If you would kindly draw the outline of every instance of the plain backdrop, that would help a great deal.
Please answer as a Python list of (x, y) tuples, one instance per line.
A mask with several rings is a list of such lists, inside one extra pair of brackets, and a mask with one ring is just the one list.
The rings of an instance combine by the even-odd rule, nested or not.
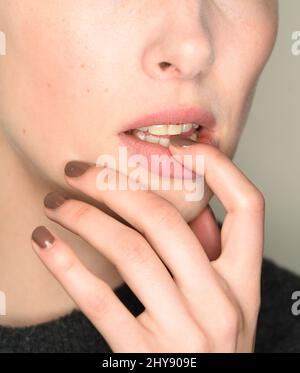
[[(234, 159), (235, 164), (246, 174), (263, 193), (266, 201), (265, 256), (270, 258), (278, 264), (300, 274), (300, 151), (300, 57), (292, 54), (292, 34), (296, 31), (300, 31), (300, 0), (279, 0), (280, 12), (280, 21), (279, 32), (276, 46), (260, 80), (251, 112)], [(224, 211), (215, 197), (211, 204), (219, 219), (223, 219)], [(249, 249), (241, 247), (240, 250)]]

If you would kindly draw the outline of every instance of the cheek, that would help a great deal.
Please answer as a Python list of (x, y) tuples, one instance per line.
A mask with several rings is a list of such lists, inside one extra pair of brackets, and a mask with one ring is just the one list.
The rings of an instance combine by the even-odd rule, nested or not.
[(65, 161), (77, 156), (76, 152), (84, 154), (89, 158), (86, 144), (94, 134), (87, 135), (84, 118), (89, 111), (88, 103), (93, 91), (91, 84), (91, 79), (81, 55), (82, 49), (70, 43), (70, 35), (61, 28), (51, 32), (51, 28), (40, 25), (38, 21), (30, 22), (25, 20), (18, 24), (18, 33), (10, 35), (12, 41), (7, 59), (3, 60), (0, 73), (1, 86), (0, 91), (0, 105), (4, 128), (13, 144), (22, 153), (22, 158), (34, 163), (41, 170), (50, 176), (55, 170), (62, 169)]
[(237, 92), (243, 95), (254, 85), (262, 70), (272, 50), (275, 39), (275, 35), (274, 28), (269, 24), (257, 24), (243, 25), (229, 30), (225, 40), (220, 40), (218, 47), (218, 56), (219, 60), (217, 64), (219, 73), (219, 79), (225, 83), (224, 85), (228, 90), (231, 95)]
[(23, 25), (23, 33), (26, 38), (26, 49), (22, 50), (22, 60), (18, 69), (21, 75), (16, 83), (15, 89), (23, 91), (22, 100), (22, 112), (20, 116), (27, 130), (28, 136), (32, 135), (32, 140), (37, 147), (47, 142), (48, 146), (46, 153), (49, 158), (54, 159), (70, 157), (74, 149), (81, 153), (80, 146), (86, 149), (83, 144), (85, 136), (88, 132), (86, 126), (88, 113), (92, 113), (91, 106), (96, 100), (94, 96), (95, 91), (92, 80), (92, 74), (88, 67), (87, 58), (83, 58), (84, 45), (76, 45), (76, 41), (69, 32), (62, 27), (56, 27), (52, 33), (50, 27), (41, 27), (37, 30), (30, 23), (25, 21)]
[(270, 55), (275, 41), (276, 33), (276, 28), (275, 23), (269, 21), (264, 17), (251, 23), (242, 22), (232, 25), (223, 28), (222, 33), (217, 37), (215, 69), (215, 84), (218, 88), (218, 96), (221, 106), (219, 116), (224, 123), (222, 136), (227, 142), (223, 150), (229, 155), (233, 154), (250, 107), (257, 81), (267, 60)]
[[(78, 77), (75, 72), (74, 61), (78, 60), (78, 56), (70, 53), (70, 49), (66, 48), (68, 37), (63, 30), (55, 30), (55, 33), (42, 27), (37, 30), (27, 22), (25, 20), (23, 28), (24, 35), (26, 35), (26, 51), (24, 51), (24, 59), (23, 63), (26, 69), (24, 80), (27, 76), (28, 92), (28, 108), (33, 110), (32, 117), (36, 114), (35, 109), (43, 115), (63, 113), (59, 108), (63, 107), (68, 110), (66, 104), (71, 102), (73, 94), (76, 84), (78, 85)], [(39, 106), (31, 105), (34, 102), (38, 102)]]

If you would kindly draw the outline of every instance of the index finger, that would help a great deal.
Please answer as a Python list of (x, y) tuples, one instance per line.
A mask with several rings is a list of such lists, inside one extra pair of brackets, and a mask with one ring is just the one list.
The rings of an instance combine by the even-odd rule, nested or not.
[(264, 199), (261, 193), (255, 186), (229, 158), (218, 149), (208, 144), (199, 143), (195, 143), (191, 146), (185, 147), (178, 146), (172, 140), (169, 148), (171, 153), (181, 155), (188, 154), (193, 156), (192, 168), (196, 173), (196, 155), (204, 156), (204, 177), (208, 185), (222, 203), (227, 212), (221, 231), (222, 253), (218, 260), (227, 266), (231, 276), (238, 270), (238, 278), (241, 280), (249, 275), (260, 275), (264, 236)]

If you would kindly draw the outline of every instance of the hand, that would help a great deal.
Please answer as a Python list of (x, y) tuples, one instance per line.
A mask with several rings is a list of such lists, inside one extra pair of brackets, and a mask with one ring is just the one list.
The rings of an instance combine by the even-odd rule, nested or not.
[[(110, 286), (87, 270), (70, 247), (54, 234), (48, 238), (44, 250), (32, 239), (32, 244), (37, 254), (103, 336), (114, 352), (253, 352), (257, 318), (260, 304), (260, 279), (263, 245), (264, 215), (264, 199), (258, 190), (222, 152), (206, 144), (198, 144), (188, 149), (169, 148), (174, 153), (204, 154), (205, 158), (205, 176), (207, 184), (223, 204), (227, 212), (221, 231), (221, 254), (216, 260), (210, 261), (196, 235), (177, 210), (172, 204), (148, 190), (129, 190), (99, 191), (95, 185), (99, 167), (91, 166), (81, 176), (65, 178), (71, 186), (94, 199), (103, 203), (127, 221), (134, 229), (121, 223), (93, 206), (81, 201), (69, 199), (55, 209), (44, 208), (46, 215), (52, 220), (79, 235), (98, 250), (114, 264), (125, 281), (146, 308), (136, 319), (114, 293)], [(40, 227), (33, 232), (33, 237), (43, 245)], [(127, 177), (119, 172), (117, 177)]]

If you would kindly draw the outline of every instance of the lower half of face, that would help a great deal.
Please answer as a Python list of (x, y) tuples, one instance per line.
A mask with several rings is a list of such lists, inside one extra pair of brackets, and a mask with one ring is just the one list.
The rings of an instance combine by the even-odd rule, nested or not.
[[(73, 159), (97, 163), (109, 160), (109, 166), (127, 174), (131, 178), (137, 176), (137, 165), (144, 164), (138, 173), (143, 184), (175, 205), (189, 222), (206, 206), (212, 194), (205, 183), (203, 197), (193, 199), (190, 189), (175, 187), (177, 177), (171, 175), (169, 188), (161, 187), (168, 175), (156, 167), (146, 170), (145, 164), (152, 167), (151, 156), (163, 156), (170, 158), (167, 147), (171, 137), (177, 135), (194, 139), (208, 136), (219, 149), (232, 158), (250, 107), (257, 80), (272, 50), (276, 33), (276, 2), (267, 0), (223, 0), (207, 2), (184, 1), (180, 3), (153, 1), (129, 1), (121, 4), (104, 0), (87, 2), (83, 1), (61, 3), (57, 0), (50, 2), (40, 2), (31, 7), (25, 6), (19, 1), (4, 6), (0, 16), (7, 38), (7, 53), (0, 61), (0, 117), (1, 129), (26, 166), (33, 165), (37, 176), (57, 187), (70, 191), (65, 181), (63, 173), (65, 163)], [(158, 118), (157, 112), (170, 113)]]

